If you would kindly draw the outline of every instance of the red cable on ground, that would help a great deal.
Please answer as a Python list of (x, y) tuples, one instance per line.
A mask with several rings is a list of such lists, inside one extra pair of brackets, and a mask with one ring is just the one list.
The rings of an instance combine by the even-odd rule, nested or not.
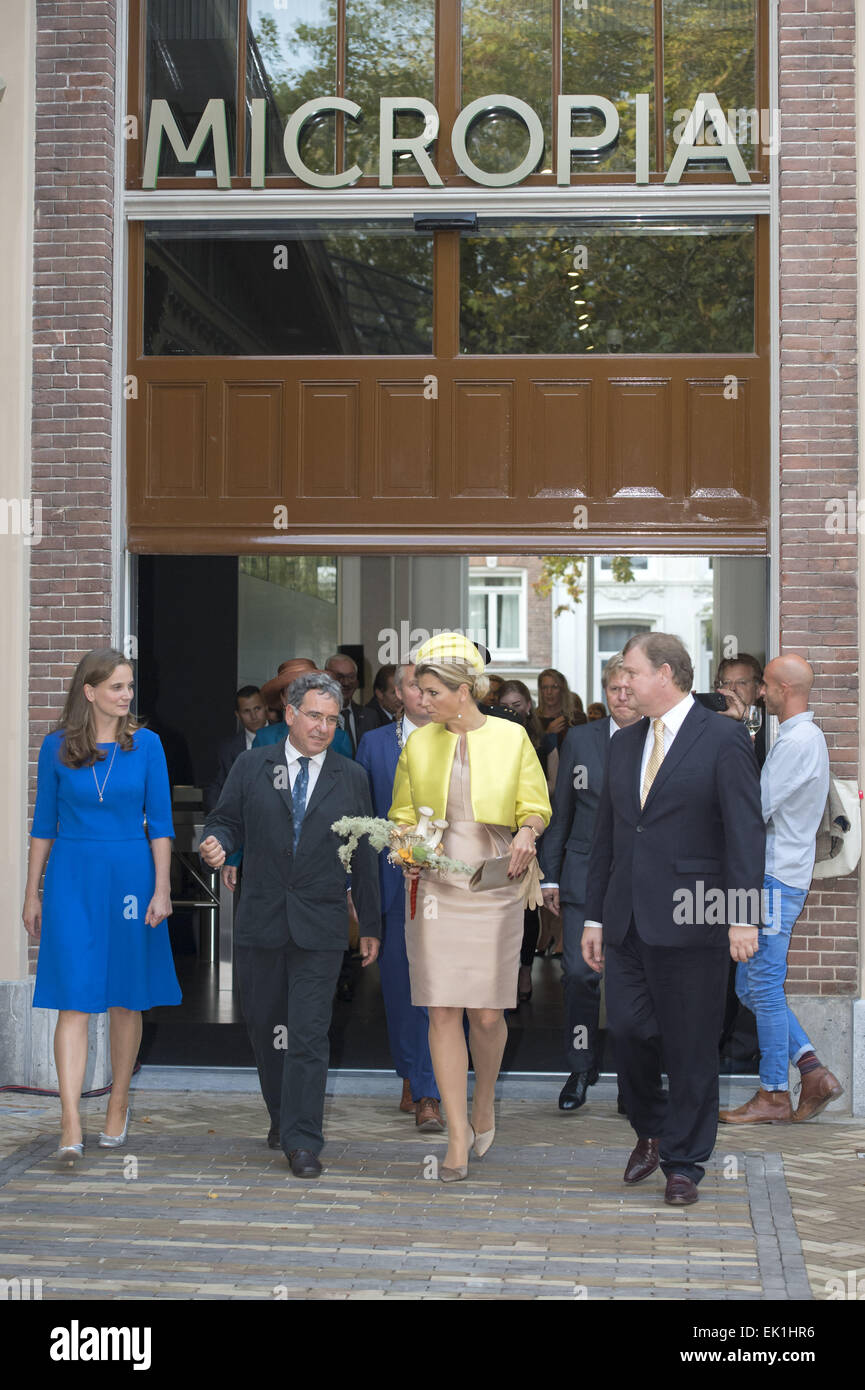
[[(59, 1098), (59, 1091), (10, 1084), (0, 1086), (0, 1093), (7, 1092)], [(96, 1098), (106, 1095), (111, 1091), (113, 1082), (102, 1088), (82, 1093), (82, 1099), (89, 1098)], [(141, 1064), (136, 1062), (132, 1075), (136, 1075), (141, 1070)]]

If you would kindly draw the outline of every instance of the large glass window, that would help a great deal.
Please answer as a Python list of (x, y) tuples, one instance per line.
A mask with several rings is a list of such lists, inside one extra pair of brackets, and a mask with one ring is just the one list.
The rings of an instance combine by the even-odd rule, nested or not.
[(582, 222), (481, 222), (478, 233), (461, 237), (460, 280), (460, 351), (471, 354), (640, 353), (751, 353), (754, 349), (754, 219), (719, 219), (710, 221)]
[[(754, 169), (759, 145), (774, 139), (767, 113), (760, 114), (756, 68), (760, 5), (752, 0), (459, 0), (256, 0), (148, 0), (144, 0), (145, 117), (153, 97), (167, 98), (187, 143), (209, 98), (225, 100), (233, 171), (249, 173), (252, 99), (267, 102), (265, 173), (287, 176), (282, 139), (286, 120), (305, 101), (340, 94), (362, 106), (361, 122), (325, 112), (304, 127), (300, 154), (310, 170), (325, 175), (357, 163), (371, 179), (378, 176), (379, 99), (383, 97), (422, 97), (437, 104), (443, 128), (450, 129), (461, 107), (497, 91), (529, 103), (543, 125), (545, 153), (538, 171), (552, 179), (553, 130), (559, 94), (597, 94), (612, 102), (621, 117), (617, 143), (603, 152), (574, 154), (574, 176), (611, 171), (632, 175), (635, 158), (635, 97), (650, 94), (650, 167), (658, 173), (668, 167), (698, 93), (712, 90), (727, 115), (747, 167)], [(477, 165), (493, 174), (515, 169), (528, 150), (526, 125), (511, 112), (499, 108), (474, 122), (467, 135), (467, 154)], [(588, 135), (602, 128), (599, 113), (574, 112), (572, 133)], [(161, 159), (160, 176), (191, 176), (191, 166), (178, 164), (169, 147)], [(397, 134), (411, 136), (423, 130), (422, 116), (404, 113), (397, 118)], [(407, 152), (397, 155), (395, 174), (419, 175), (416, 160)], [(687, 166), (691, 174), (724, 166), (695, 160)], [(195, 173), (213, 173), (204, 151)], [(446, 56), (447, 71), (435, 72), (435, 53)], [(662, 150), (656, 146), (656, 114), (664, 130)], [(238, 28), (245, 14), (246, 32), (238, 55)], [(233, 163), (238, 137), (242, 140), (240, 170)], [(132, 85), (137, 85), (137, 53), (132, 62)]]
[(246, 224), (155, 224), (145, 233), (144, 355), (306, 355), (429, 354), (432, 350), (432, 237), (383, 222), (267, 224), (255, 222)]

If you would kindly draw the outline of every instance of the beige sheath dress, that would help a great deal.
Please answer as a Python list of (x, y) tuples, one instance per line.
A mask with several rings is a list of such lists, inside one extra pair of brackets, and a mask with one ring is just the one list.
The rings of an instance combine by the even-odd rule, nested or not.
[[(501, 1009), (517, 1006), (517, 980), (523, 931), (524, 909), (519, 882), (477, 893), (468, 890), (468, 875), (451, 873), (445, 876), (422, 874), (419, 882), (415, 918), (411, 920), (407, 885), (405, 932), (413, 1005)], [(463, 737), (457, 743), (445, 814), (448, 824), (443, 837), (444, 853), (475, 867), (486, 859), (509, 852), (513, 833), (508, 827), (480, 823), (473, 819), (468, 758)]]

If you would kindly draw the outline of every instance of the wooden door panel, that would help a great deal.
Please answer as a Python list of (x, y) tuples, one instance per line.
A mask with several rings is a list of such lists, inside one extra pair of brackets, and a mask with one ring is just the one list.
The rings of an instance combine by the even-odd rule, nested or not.
[[(129, 542), (132, 550), (243, 554), (286, 546), (314, 551), (326, 546), (394, 552), (413, 549), (568, 550), (574, 547), (574, 503), (584, 503), (589, 521), (579, 538), (580, 550), (675, 548), (765, 553), (767, 541), (770, 454), (768, 363), (759, 357), (610, 359), (574, 362), (574, 358), (304, 359), (195, 359), (196, 380), (189, 379), (189, 360), (138, 358), (140, 398), (128, 402)], [(289, 526), (274, 533), (274, 499), (286, 504)], [(724, 377), (738, 376), (738, 400), (723, 400)]]
[(222, 406), (223, 414), (223, 478), (222, 495), (227, 498), (256, 497), (273, 498), (282, 497), (284, 491), (282, 481), (284, 390), (282, 382), (248, 382), (229, 381), (224, 383)]
[(148, 382), (145, 394), (146, 426), (146, 467), (144, 495), (148, 499), (184, 497), (204, 498), (206, 494), (206, 421), (208, 388), (206, 382), (170, 381)]
[(433, 384), (420, 379), (416, 381), (380, 380), (376, 382), (374, 442), (375, 473), (374, 496), (378, 499), (435, 497), (435, 424), (438, 416), (437, 397), (432, 394)]
[(606, 497), (666, 498), (671, 495), (671, 476), (672, 392), (670, 378), (653, 377), (648, 379), (624, 378), (610, 380), (608, 391), (608, 440)]
[(511, 481), (513, 461), (514, 401), (513, 381), (507, 380), (459, 380), (454, 383), (454, 399), (452, 420), (453, 466), (453, 496), (460, 498), (508, 498), (512, 496)]
[(751, 463), (749, 441), (750, 381), (737, 375), (734, 380), (714, 379), (691, 379), (687, 382), (686, 431), (686, 495), (696, 498), (746, 498), (750, 496), (751, 480)]
[(591, 443), (592, 385), (591, 380), (535, 380), (530, 383), (529, 416), (529, 455), (532, 465), (529, 471), (528, 495), (533, 498), (588, 497), (590, 490), (589, 476)]
[(351, 499), (359, 495), (359, 439), (360, 383), (356, 381), (305, 380), (300, 383), (299, 456), (299, 496), (304, 498)]

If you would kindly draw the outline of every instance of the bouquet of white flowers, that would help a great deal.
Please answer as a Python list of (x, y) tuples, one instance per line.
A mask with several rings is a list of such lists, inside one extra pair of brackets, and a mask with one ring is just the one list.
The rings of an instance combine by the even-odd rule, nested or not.
[[(416, 867), (424, 871), (444, 874), (448, 872), (473, 874), (474, 866), (450, 858), (444, 853), (441, 841), (448, 822), (441, 819), (432, 820), (433, 812), (430, 807), (419, 807), (420, 818), (416, 825), (400, 825), (385, 819), (370, 817), (345, 817), (332, 824), (331, 829), (347, 841), (338, 851), (341, 862), (348, 870), (360, 836), (365, 835), (376, 852), (388, 851), (388, 861), (400, 868)], [(410, 890), (410, 917), (414, 920), (417, 894), (418, 878), (413, 877)]]

